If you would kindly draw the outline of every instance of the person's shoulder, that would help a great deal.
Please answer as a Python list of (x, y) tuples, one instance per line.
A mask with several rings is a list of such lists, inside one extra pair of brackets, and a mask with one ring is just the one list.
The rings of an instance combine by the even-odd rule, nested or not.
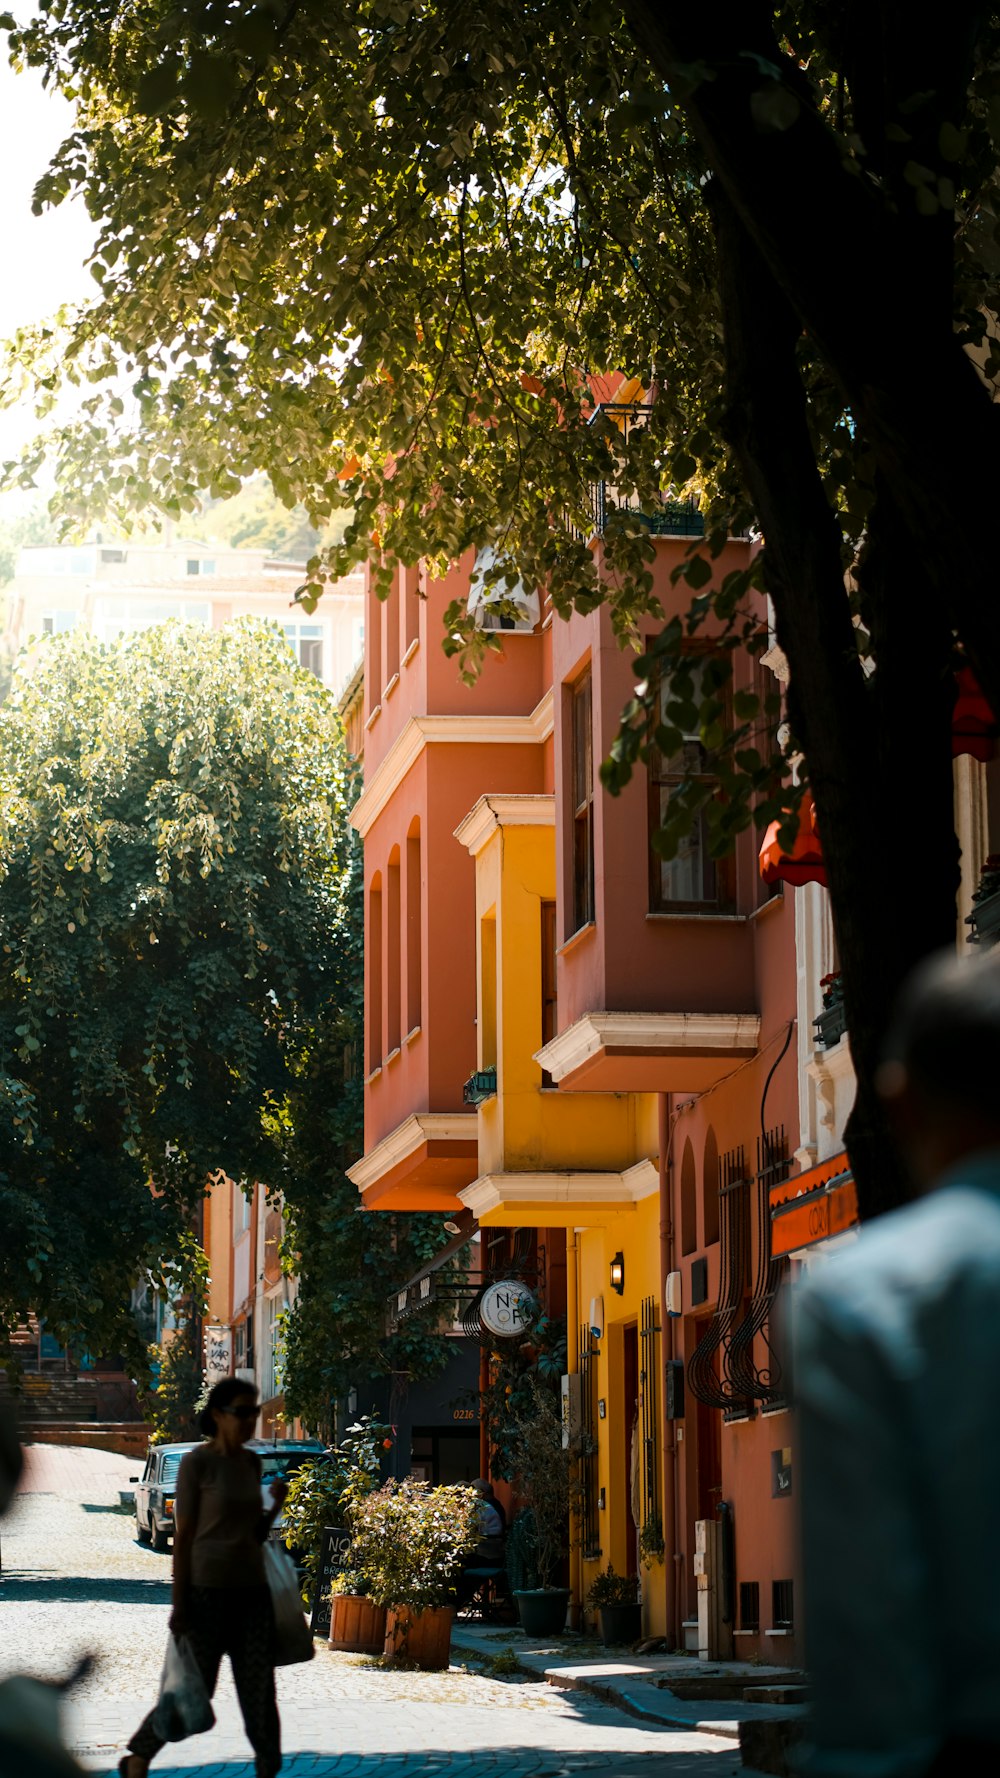
[(182, 1458), (178, 1471), (178, 1475), (200, 1472), (204, 1467), (208, 1459), (209, 1451), (208, 1441), (204, 1441), (188, 1450)]

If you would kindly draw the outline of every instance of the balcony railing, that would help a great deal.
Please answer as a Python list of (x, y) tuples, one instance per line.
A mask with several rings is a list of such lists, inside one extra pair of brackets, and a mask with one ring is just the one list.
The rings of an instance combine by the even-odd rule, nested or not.
[(496, 1096), (497, 1090), (497, 1071), (495, 1066), (474, 1072), (463, 1085), (463, 1099), (466, 1104), (477, 1106)]

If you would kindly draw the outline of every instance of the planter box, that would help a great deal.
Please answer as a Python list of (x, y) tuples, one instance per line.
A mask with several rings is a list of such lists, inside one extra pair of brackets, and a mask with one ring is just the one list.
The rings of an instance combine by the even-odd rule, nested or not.
[(387, 1610), (383, 1651), (386, 1659), (397, 1660), (425, 1671), (439, 1671), (447, 1668), (450, 1660), (450, 1640), (454, 1611), (452, 1607), (429, 1608), (414, 1612), (405, 1606)]
[(334, 1595), (331, 1601), (331, 1619), (329, 1641), (331, 1649), (348, 1652), (378, 1655), (383, 1652), (386, 1635), (386, 1612), (362, 1595)]
[(988, 948), (995, 947), (1000, 940), (1000, 891), (973, 903), (972, 913), (967, 918), (967, 922), (972, 928), (972, 936), (970, 942), (979, 943)]
[(636, 1602), (613, 1605), (603, 1605), (598, 1608), (602, 1641), (606, 1647), (628, 1645), (637, 1641), (641, 1635), (641, 1605)]
[(513, 1596), (516, 1602), (522, 1629), (527, 1635), (543, 1637), (559, 1635), (564, 1631), (571, 1593), (568, 1588), (517, 1590)]
[(837, 1001), (824, 1009), (814, 1021), (817, 1046), (824, 1049), (832, 1048), (846, 1032), (846, 1020), (845, 1009), (842, 1002)]

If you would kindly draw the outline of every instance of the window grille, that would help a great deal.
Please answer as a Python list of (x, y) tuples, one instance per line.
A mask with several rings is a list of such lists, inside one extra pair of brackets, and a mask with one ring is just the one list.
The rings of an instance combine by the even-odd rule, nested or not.
[[(732, 1333), (727, 1350), (726, 1368), (736, 1394), (774, 1407), (783, 1399), (780, 1388), (781, 1366), (769, 1336), (770, 1312), (785, 1270), (780, 1259), (771, 1258), (770, 1190), (786, 1178), (790, 1169), (785, 1131), (781, 1126), (763, 1134), (757, 1141), (757, 1169), (754, 1187), (756, 1235), (753, 1289), (745, 1315)], [(765, 1348), (763, 1365), (756, 1362), (755, 1345), (759, 1336)]]
[(739, 1627), (744, 1630), (758, 1631), (760, 1627), (760, 1588), (758, 1582), (741, 1582), (739, 1586)]
[(578, 1364), (580, 1379), (581, 1444), (580, 1467), (581, 1528), (582, 1552), (585, 1559), (593, 1559), (601, 1556), (598, 1497), (598, 1454), (596, 1434), (597, 1420), (597, 1367), (591, 1331), (587, 1324), (581, 1324), (579, 1331)]
[(793, 1581), (789, 1579), (772, 1581), (772, 1629), (792, 1629), (794, 1625), (793, 1596)]
[(650, 1295), (642, 1301), (640, 1328), (640, 1421), (642, 1442), (641, 1453), (641, 1517), (640, 1532), (648, 1526), (660, 1524), (660, 1477), (658, 1404), (659, 1344), (660, 1328), (657, 1324), (656, 1299)]
[(729, 1417), (744, 1416), (752, 1407), (734, 1383), (727, 1360), (733, 1331), (742, 1318), (750, 1274), (750, 1184), (747, 1173), (744, 1148), (738, 1147), (720, 1157), (720, 1291), (717, 1309), (688, 1363), (688, 1383), (694, 1397), (704, 1404), (724, 1411)]

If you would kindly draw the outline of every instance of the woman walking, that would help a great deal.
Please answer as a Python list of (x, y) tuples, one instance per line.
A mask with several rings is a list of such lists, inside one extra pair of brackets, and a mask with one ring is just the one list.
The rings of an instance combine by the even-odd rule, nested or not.
[[(186, 1453), (179, 1468), (175, 1498), (172, 1609), (168, 1626), (176, 1639), (187, 1638), (210, 1697), (216, 1686), (221, 1657), (228, 1652), (246, 1731), (256, 1757), (256, 1778), (274, 1778), (281, 1768), (280, 1727), (274, 1684), (274, 1619), (261, 1548), (288, 1492), (284, 1482), (271, 1483), (273, 1507), (263, 1511), (260, 1457), (244, 1448), (253, 1433), (259, 1410), (255, 1389), (236, 1378), (226, 1378), (213, 1387), (198, 1422), (207, 1442)], [(165, 1743), (153, 1727), (155, 1710), (146, 1717), (129, 1743), (130, 1753), (119, 1762), (120, 1778), (145, 1778), (151, 1760)]]

